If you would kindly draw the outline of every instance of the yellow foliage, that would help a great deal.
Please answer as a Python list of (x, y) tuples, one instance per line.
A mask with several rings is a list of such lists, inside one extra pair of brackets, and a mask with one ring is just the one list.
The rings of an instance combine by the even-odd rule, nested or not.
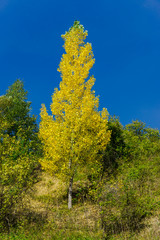
[[(85, 43), (85, 41), (87, 34), (80, 25), (76, 25), (63, 35), (65, 54), (63, 54), (58, 70), (61, 74), (62, 80), (60, 83), (59, 90), (55, 89), (52, 99), (51, 107), (52, 116), (49, 116), (47, 112), (46, 107), (42, 104), (40, 130), (39, 135), (44, 146), (44, 157), (41, 161), (42, 167), (61, 178), (66, 177), (69, 179), (75, 172), (78, 168), (88, 164), (92, 166), (96, 165), (101, 156), (100, 152), (103, 152), (110, 139), (110, 132), (107, 128), (108, 117), (108, 113), (106, 109), (101, 112), (98, 111), (99, 99), (92, 90), (95, 80), (93, 76), (89, 76), (89, 72), (95, 61), (93, 57), (92, 47), (90, 43)], [(92, 167), (90, 171), (96, 168)]]

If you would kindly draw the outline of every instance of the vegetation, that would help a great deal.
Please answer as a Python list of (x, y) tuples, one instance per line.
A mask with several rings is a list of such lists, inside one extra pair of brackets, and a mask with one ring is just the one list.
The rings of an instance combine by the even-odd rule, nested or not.
[(93, 66), (94, 62), (91, 44), (87, 43), (85, 45), (84, 41), (88, 33), (82, 29), (84, 27), (77, 22), (75, 22), (74, 26), (62, 36), (65, 42), (64, 47), (66, 52), (63, 56), (58, 71), (61, 72), (62, 80), (60, 84), (60, 90), (55, 89), (52, 99), (51, 110), (53, 115), (52, 117), (48, 115), (44, 104), (41, 111), (40, 135), (43, 144), (44, 156), (41, 161), (42, 167), (59, 177), (66, 180), (69, 186), (68, 195), (68, 208), (72, 208), (72, 190), (73, 180), (78, 174), (86, 165), (90, 165), (90, 174), (95, 171), (98, 172), (101, 167), (100, 160), (102, 157), (102, 153), (110, 139), (110, 131), (107, 130), (108, 114), (107, 110), (104, 108), (102, 112), (98, 112), (99, 99), (95, 96), (94, 91), (91, 91), (95, 81), (93, 76), (86, 81), (89, 75), (89, 69)]
[(36, 170), (39, 165), (38, 162), (37, 145), (39, 144), (38, 135), (38, 129), (35, 118), (29, 115), (29, 109), (30, 103), (26, 103), (26, 93), (23, 88), (23, 83), (18, 79), (9, 89), (5, 95), (0, 97), (0, 229), (5, 229), (6, 227), (9, 231), (10, 226), (15, 224), (16, 218), (17, 213), (16, 208), (17, 203), (20, 202), (23, 195), (26, 191), (35, 181), (36, 174)]
[[(94, 78), (89, 76), (89, 71), (94, 62), (91, 45), (84, 42), (87, 34), (79, 23), (75, 22), (74, 26), (64, 35), (66, 53), (62, 58), (59, 69), (63, 78), (59, 90), (55, 90), (52, 100), (51, 108), (53, 116), (49, 116), (44, 106), (41, 111), (41, 117), (40, 132), (36, 123), (36, 118), (30, 114), (30, 107), (31, 103), (27, 101), (27, 93), (24, 89), (23, 82), (18, 80), (7, 90), (6, 94), (0, 97), (0, 239), (21, 240), (33, 239), (38, 240), (43, 239), (47, 240), (52, 239), (58, 240), (62, 239), (69, 240), (117, 240), (153, 240), (160, 239), (159, 227), (160, 223), (160, 174), (160, 135), (159, 130), (147, 127), (145, 123), (137, 120), (125, 126), (121, 124), (118, 118), (109, 116), (109, 121), (106, 110), (101, 113), (98, 110), (98, 100), (91, 89), (94, 83)], [(68, 186), (74, 176), (74, 183), (71, 189), (73, 208), (69, 204), (69, 210), (66, 204), (68, 197)]]

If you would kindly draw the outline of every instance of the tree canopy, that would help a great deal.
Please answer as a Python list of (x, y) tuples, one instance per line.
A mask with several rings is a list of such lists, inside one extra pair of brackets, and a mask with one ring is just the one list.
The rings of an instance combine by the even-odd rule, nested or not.
[[(63, 54), (58, 70), (61, 74), (62, 80), (60, 83), (59, 90), (56, 88), (52, 97), (51, 110), (52, 116), (48, 115), (45, 105), (43, 105), (41, 110), (40, 137), (44, 146), (44, 157), (41, 161), (42, 167), (62, 178), (66, 178), (70, 183), (71, 188), (68, 192), (72, 192), (73, 177), (79, 169), (87, 164), (91, 166), (89, 171), (94, 171), (94, 167), (97, 165), (96, 171), (98, 171), (99, 159), (103, 156), (100, 154), (105, 148), (110, 139), (110, 132), (107, 128), (108, 117), (108, 113), (106, 109), (103, 109), (102, 112), (98, 111), (99, 102), (99, 98), (95, 96), (95, 92), (92, 90), (95, 80), (93, 76), (89, 76), (89, 72), (95, 61), (93, 57), (92, 47), (90, 43), (85, 43), (87, 33), (79, 22), (75, 22), (72, 28), (62, 36), (64, 43), (65, 54)], [(71, 200), (68, 207), (71, 208)]]

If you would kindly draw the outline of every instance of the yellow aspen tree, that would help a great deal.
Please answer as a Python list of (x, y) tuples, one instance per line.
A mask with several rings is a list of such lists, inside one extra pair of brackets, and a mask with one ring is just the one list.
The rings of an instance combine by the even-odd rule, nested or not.
[(100, 112), (98, 111), (99, 103), (99, 98), (95, 96), (95, 92), (92, 90), (95, 80), (93, 76), (89, 76), (89, 72), (95, 61), (93, 57), (92, 47), (90, 43), (85, 43), (85, 40), (88, 34), (77, 20), (74, 24), (64, 35), (63, 34), (65, 54), (63, 54), (58, 70), (61, 74), (62, 80), (59, 86), (59, 91), (56, 87), (52, 97), (52, 102), (50, 106), (52, 115), (48, 115), (45, 105), (42, 105), (40, 116), (41, 115), (40, 129), (39, 134), (44, 147), (44, 156), (41, 160), (41, 164), (43, 168), (49, 171), (56, 176), (67, 180), (69, 185), (68, 196), (68, 209), (72, 208), (72, 193), (73, 179), (77, 171), (87, 164), (100, 166), (100, 159), (102, 155), (97, 153), (103, 152), (110, 139), (110, 132), (107, 128), (108, 117), (108, 113), (106, 109), (104, 109)]

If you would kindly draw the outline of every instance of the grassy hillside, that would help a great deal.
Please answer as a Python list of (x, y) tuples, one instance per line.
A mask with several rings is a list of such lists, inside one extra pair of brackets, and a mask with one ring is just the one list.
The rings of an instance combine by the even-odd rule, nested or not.
[(21, 240), (33, 239), (38, 240), (46, 240), (53, 239), (58, 240), (62, 239), (71, 240), (98, 240), (102, 239), (119, 240), (160, 240), (160, 234), (159, 228), (160, 224), (160, 147), (159, 132), (155, 130), (144, 128), (140, 122), (136, 122), (123, 128), (117, 120), (113, 119), (109, 122), (109, 126), (112, 131), (112, 137), (104, 155), (102, 163), (103, 168), (100, 176), (90, 174), (88, 167), (76, 177), (73, 188), (73, 208), (68, 211), (67, 204), (67, 194), (68, 188), (66, 184), (58, 179), (39, 169), (37, 181), (23, 196), (22, 201), (17, 202), (12, 211), (12, 216), (5, 218), (9, 220), (0, 234), (0, 239)]
[[(34, 188), (27, 193), (19, 206), (15, 209), (16, 221), (14, 226), (10, 228), (8, 233), (4, 233), (0, 235), (0, 239), (47, 239), (84, 239), (88, 240), (95, 239), (148, 239), (159, 239), (160, 235), (159, 227), (160, 223), (159, 211), (160, 193), (160, 179), (159, 172), (157, 168), (160, 158), (156, 156), (145, 161), (146, 170), (148, 171), (147, 176), (137, 180), (138, 173), (135, 173), (133, 166), (124, 170), (115, 179), (111, 179), (107, 182), (103, 181), (103, 184), (93, 193), (86, 195), (85, 190), (77, 191), (85, 188), (77, 181), (74, 188), (74, 206), (72, 210), (67, 210), (67, 186), (63, 183), (46, 173), (42, 172), (40, 181), (34, 185)], [(122, 184), (127, 181), (128, 189), (123, 188)], [(144, 172), (144, 168), (139, 169), (140, 173)]]

